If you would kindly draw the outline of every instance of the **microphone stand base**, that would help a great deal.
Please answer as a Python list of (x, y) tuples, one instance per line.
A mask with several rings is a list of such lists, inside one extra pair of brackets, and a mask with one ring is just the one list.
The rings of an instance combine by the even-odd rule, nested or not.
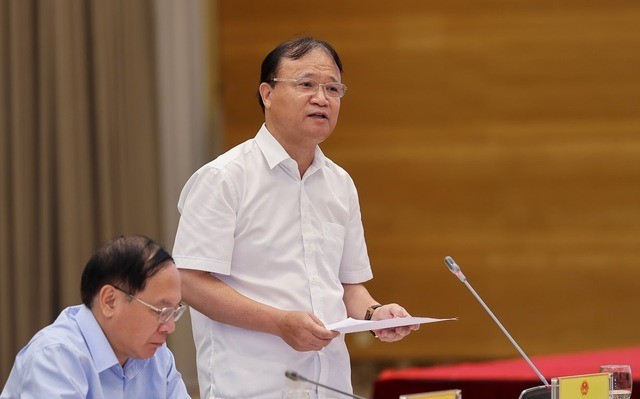
[(518, 399), (551, 399), (551, 387), (544, 386), (539, 386), (530, 388), (523, 390)]

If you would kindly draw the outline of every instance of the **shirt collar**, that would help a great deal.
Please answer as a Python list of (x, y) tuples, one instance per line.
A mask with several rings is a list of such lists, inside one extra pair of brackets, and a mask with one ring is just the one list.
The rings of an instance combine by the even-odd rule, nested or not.
[(99, 373), (115, 365), (119, 364), (118, 360), (103, 331), (94, 316), (91, 310), (84, 305), (82, 305), (76, 316), (76, 320), (92, 357), (96, 369)]
[(311, 166), (315, 166), (317, 169), (321, 169), (325, 165), (326, 159), (325, 155), (324, 155), (319, 146), (316, 146), (315, 149), (314, 159)]
[(129, 358), (122, 368), (111, 346), (91, 310), (82, 304), (76, 316), (76, 320), (91, 354), (96, 370), (99, 373), (114, 367), (113, 371), (119, 375), (123, 375), (130, 379), (134, 378), (149, 363), (150, 359), (141, 359)]
[[(256, 141), (266, 160), (271, 170), (272, 169), (284, 160), (291, 158), (282, 146), (269, 131), (265, 124), (263, 124), (256, 137)], [(323, 153), (317, 145), (315, 149), (314, 159), (312, 165), (319, 169), (323, 167), (326, 159)]]

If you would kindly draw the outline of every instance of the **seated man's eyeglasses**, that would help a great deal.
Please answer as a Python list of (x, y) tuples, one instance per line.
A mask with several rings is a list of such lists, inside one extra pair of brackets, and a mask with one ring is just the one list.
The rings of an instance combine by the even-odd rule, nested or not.
[(182, 301), (176, 309), (167, 307), (160, 309), (154, 306), (145, 302), (126, 291), (114, 285), (113, 287), (126, 294), (131, 298), (137, 301), (146, 306), (158, 314), (157, 321), (162, 324), (166, 323), (173, 318), (176, 323), (184, 313), (187, 307)]
[(306, 93), (315, 94), (321, 85), (323, 87), (325, 95), (328, 97), (340, 98), (344, 96), (347, 88), (344, 84), (337, 82), (331, 82), (323, 84), (309, 78), (299, 78), (295, 79), (289, 78), (273, 78), (272, 81), (277, 82), (286, 82), (295, 83), (296, 90)]

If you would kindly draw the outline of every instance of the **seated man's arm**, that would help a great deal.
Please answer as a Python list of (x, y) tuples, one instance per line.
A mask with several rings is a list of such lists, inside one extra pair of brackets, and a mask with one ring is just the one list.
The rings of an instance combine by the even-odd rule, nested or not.
[(68, 399), (79, 398), (86, 398), (89, 390), (91, 376), (86, 374), (91, 373), (92, 363), (91, 359), (64, 345), (58, 344), (48, 346), (32, 353), (23, 361), (18, 360), (11, 373), (1, 397), (6, 398), (36, 399), (45, 398), (63, 398)]
[(321, 321), (313, 314), (300, 311), (284, 311), (253, 300), (241, 294), (225, 283), (208, 272), (188, 269), (180, 269), (182, 284), (182, 292), (184, 301), (199, 312), (216, 321), (237, 327), (272, 334), (280, 337), (290, 346), (296, 350), (301, 351), (319, 350), (326, 346), (339, 334), (326, 329)]
[(170, 359), (169, 370), (167, 376), (167, 399), (191, 399), (186, 388), (185, 384), (179, 371), (176, 369), (175, 360), (172, 353), (168, 351), (170, 355)]

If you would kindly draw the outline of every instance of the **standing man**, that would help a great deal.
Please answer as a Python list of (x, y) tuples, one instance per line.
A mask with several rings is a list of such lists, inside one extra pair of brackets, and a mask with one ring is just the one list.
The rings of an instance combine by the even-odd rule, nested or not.
[(167, 335), (175, 329), (175, 323), (186, 308), (181, 302), (180, 275), (170, 255), (159, 245), (144, 236), (128, 236), (111, 241), (93, 255), (85, 267), (81, 281), (81, 296), (84, 304), (65, 309), (54, 322), (37, 333), (19, 353), (0, 398), (73, 398), (82, 399), (161, 398), (190, 399), (180, 374), (176, 369), (173, 355), (166, 346)]
[[(184, 299), (192, 308), (193, 329), (197, 352), (198, 374), (202, 398), (279, 398), (285, 386), (284, 372), (290, 369), (320, 383), (351, 392), (349, 357), (343, 337), (323, 326), (349, 317), (372, 320), (409, 316), (398, 304), (380, 305), (361, 283), (373, 278), (364, 238), (357, 192), (350, 176), (323, 154), (318, 145), (330, 136), (335, 127), (346, 86), (341, 83), (342, 64), (336, 52), (328, 43), (310, 38), (301, 38), (280, 45), (267, 55), (262, 64), (259, 100), (265, 116), (265, 123), (254, 138), (237, 146), (201, 168), (186, 183), (179, 200), (181, 217), (174, 248), (174, 256), (181, 273)], [(376, 331), (377, 337), (385, 342), (399, 340), (417, 326)], [(323, 399), (326, 394), (322, 389), (317, 393)]]

